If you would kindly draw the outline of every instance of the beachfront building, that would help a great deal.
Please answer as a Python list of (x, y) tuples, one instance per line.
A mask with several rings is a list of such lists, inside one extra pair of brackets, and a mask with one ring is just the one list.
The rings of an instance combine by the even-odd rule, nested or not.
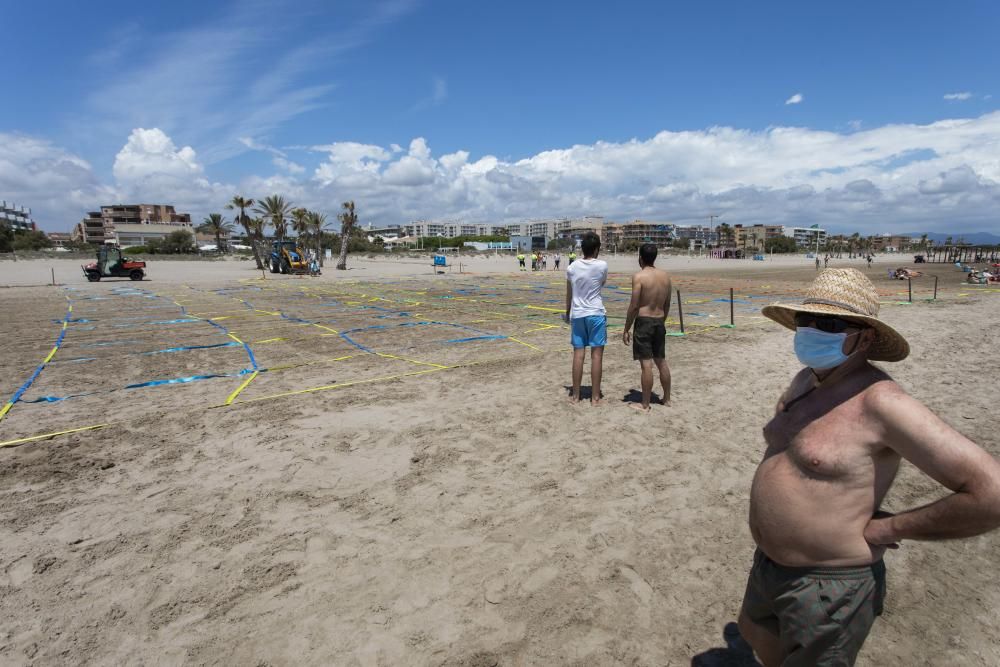
[(909, 250), (912, 244), (912, 236), (893, 235), (886, 233), (887, 234), (875, 235), (869, 237), (871, 244), (871, 249), (876, 252), (885, 252), (889, 253), (902, 252)]
[(65, 248), (69, 247), (71, 240), (71, 234), (66, 232), (47, 232), (46, 234), (53, 247), (58, 248)]
[(689, 241), (691, 249), (698, 249), (718, 245), (719, 241), (719, 233), (706, 225), (678, 225), (674, 227), (677, 239)]
[(0, 224), (5, 224), (12, 229), (16, 231), (28, 231), (37, 229), (36, 224), (31, 216), (31, 209), (5, 200), (0, 200)]
[(739, 224), (735, 224), (732, 229), (735, 241), (736, 247), (744, 249), (766, 250), (768, 241), (784, 236), (784, 227), (779, 225), (771, 225), (757, 224), (746, 226)]
[(609, 249), (616, 250), (631, 241), (637, 243), (652, 243), (660, 247), (670, 247), (678, 237), (674, 223), (638, 220), (622, 223), (609, 223), (603, 227), (602, 242)]
[(827, 231), (816, 226), (810, 227), (797, 227), (785, 226), (781, 228), (784, 236), (794, 239), (799, 248), (815, 251), (817, 247), (821, 248), (826, 244), (827, 238)]
[(402, 235), (410, 237), (436, 237), (451, 238), (461, 236), (479, 236), (502, 235), (506, 234), (507, 226), (501, 226), (485, 223), (451, 222), (447, 221), (414, 221), (398, 228)]
[(190, 214), (176, 212), (174, 206), (161, 204), (118, 204), (114, 205), (101, 206), (99, 211), (91, 212), (73, 229), (72, 239), (94, 244), (113, 242), (122, 247), (145, 244), (149, 239), (161, 239), (177, 229), (186, 229), (193, 234), (193, 227)]
[(404, 227), (400, 225), (393, 225), (380, 228), (375, 228), (373, 224), (369, 223), (364, 231), (369, 241), (373, 241), (377, 238), (381, 238), (384, 242), (397, 239), (407, 236)]

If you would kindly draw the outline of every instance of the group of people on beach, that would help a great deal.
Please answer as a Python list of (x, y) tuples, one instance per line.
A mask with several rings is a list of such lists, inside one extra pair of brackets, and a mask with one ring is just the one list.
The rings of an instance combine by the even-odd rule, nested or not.
[[(538, 251), (533, 251), (530, 255), (531, 267), (531, 271), (540, 271), (547, 270), (549, 256), (542, 252)], [(520, 271), (526, 271), (525, 263), (527, 258), (523, 252), (519, 251), (516, 257), (518, 261)], [(562, 257), (557, 251), (552, 257), (554, 264), (553, 270), (559, 270)], [(577, 257), (575, 252), (571, 250), (567, 257), (569, 265), (573, 263)]]
[(1000, 283), (1000, 268), (995, 268), (992, 273), (987, 266), (978, 271), (974, 269), (970, 270), (967, 275), (967, 282), (971, 284), (983, 284)]
[[(567, 284), (564, 320), (570, 323), (573, 352), (571, 402), (579, 402), (586, 349), (591, 349), (591, 403), (598, 406), (603, 402), (601, 387), (603, 368), (603, 352), (607, 342), (607, 315), (600, 293), (607, 280), (608, 268), (606, 261), (598, 259), (601, 245), (600, 237), (591, 231), (583, 236), (580, 243), (583, 258), (570, 264), (566, 270)], [(652, 399), (653, 367), (657, 369), (663, 393), (661, 403), (669, 406), (671, 379), (665, 356), (665, 321), (669, 312), (672, 290), (670, 275), (655, 267), (657, 247), (649, 242), (640, 247), (638, 260), (640, 269), (632, 278), (632, 295), (622, 336), (624, 345), (632, 344), (634, 360), (640, 361), (642, 394), (640, 403), (630, 402), (630, 407), (649, 412)]]
[[(795, 332), (791, 347), (802, 366), (778, 400), (773, 416), (762, 428), (766, 449), (750, 484), (749, 527), (756, 546), (738, 619), (739, 631), (765, 667), (852, 666), (882, 607), (886, 594), (885, 551), (899, 548), (902, 540), (940, 540), (972, 537), (1000, 527), (1000, 462), (905, 392), (885, 371), (870, 362), (898, 362), (908, 357), (910, 346), (903, 336), (879, 318), (879, 295), (870, 280), (855, 268), (823, 270), (813, 282), (801, 304), (774, 304), (763, 308), (762, 315)], [(603, 351), (607, 341), (607, 317), (599, 294), (607, 278), (607, 264), (599, 259), (600, 239), (587, 234), (581, 244), (584, 257), (567, 268), (566, 320), (571, 324), (573, 401), (579, 401), (585, 349), (591, 347), (592, 403), (599, 404)], [(632, 278), (632, 295), (621, 340), (633, 343), (633, 357), (642, 363), (642, 409), (648, 409), (653, 365), (659, 369), (666, 404), (670, 397), (670, 376), (665, 359), (665, 320), (670, 306), (670, 276), (655, 268), (656, 248), (648, 243), (639, 249), (639, 271)], [(934, 502), (893, 514), (881, 508), (904, 458), (951, 492)]]

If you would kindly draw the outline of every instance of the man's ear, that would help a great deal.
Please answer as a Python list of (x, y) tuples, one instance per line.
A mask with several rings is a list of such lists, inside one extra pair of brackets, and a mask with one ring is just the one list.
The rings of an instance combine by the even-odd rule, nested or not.
[(861, 350), (868, 350), (874, 343), (876, 336), (876, 330), (873, 328), (866, 328), (861, 333), (859, 344)]

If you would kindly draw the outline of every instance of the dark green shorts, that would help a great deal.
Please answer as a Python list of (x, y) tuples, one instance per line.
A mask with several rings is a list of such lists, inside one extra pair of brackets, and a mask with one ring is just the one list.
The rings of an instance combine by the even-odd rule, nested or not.
[(877, 615), (881, 615), (886, 591), (886, 571), (883, 561), (860, 567), (788, 567), (777, 564), (757, 549), (743, 602), (743, 612), (749, 620), (778, 636), (783, 658), (782, 667), (809, 666), (829, 667), (853, 665)]
[(665, 338), (666, 332), (663, 318), (637, 316), (634, 324), (633, 341), (633, 360), (654, 359), (665, 359)]

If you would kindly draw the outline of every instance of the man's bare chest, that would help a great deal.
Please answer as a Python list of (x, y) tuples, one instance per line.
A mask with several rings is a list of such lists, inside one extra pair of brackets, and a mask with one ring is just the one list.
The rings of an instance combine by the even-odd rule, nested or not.
[(764, 436), (768, 445), (765, 462), (773, 457), (780, 457), (790, 462), (806, 476), (827, 478), (869, 477), (874, 465), (872, 450), (873, 435), (857, 402), (853, 400), (834, 403), (817, 396), (814, 401), (808, 397), (791, 406), (787, 411), (780, 409), (764, 429)]

